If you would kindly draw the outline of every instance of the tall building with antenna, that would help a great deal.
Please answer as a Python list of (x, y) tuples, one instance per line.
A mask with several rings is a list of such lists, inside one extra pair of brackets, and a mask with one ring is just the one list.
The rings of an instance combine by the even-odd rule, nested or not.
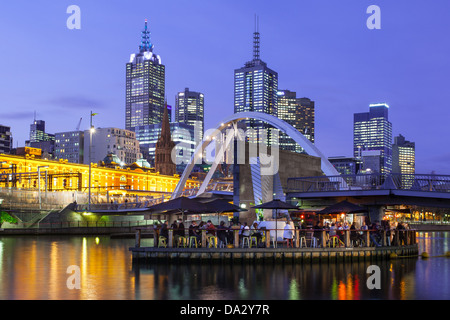
[(129, 62), (126, 65), (126, 105), (125, 126), (127, 130), (134, 130), (134, 127), (159, 123), (162, 121), (165, 107), (165, 67), (161, 62), (161, 57), (153, 52), (154, 46), (150, 40), (150, 32), (148, 29), (147, 20), (146, 18), (144, 29), (141, 33), (141, 43), (139, 47), (139, 52), (135, 54), (131, 54)]
[[(260, 59), (260, 43), (259, 22), (257, 17), (255, 17), (255, 31), (253, 35), (253, 59), (245, 63), (244, 67), (234, 70), (234, 113), (245, 112), (260, 112), (272, 115), (277, 116), (277, 102), (278, 80), (278, 73), (268, 67), (266, 63)], [(250, 119), (244, 121), (248, 129), (252, 128), (259, 132), (259, 130), (264, 130), (268, 133), (269, 145), (271, 138), (271, 132), (276, 129), (271, 129), (269, 125), (259, 120)]]

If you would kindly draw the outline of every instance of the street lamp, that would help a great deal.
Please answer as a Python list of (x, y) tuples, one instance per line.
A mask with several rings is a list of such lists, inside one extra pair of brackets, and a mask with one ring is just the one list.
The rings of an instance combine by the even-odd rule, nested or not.
[[(40, 179), (40, 169), (43, 168), (49, 168), (48, 164), (47, 166), (39, 166), (37, 167), (38, 181), (38, 194), (39, 208), (41, 211), (42, 207), (41, 196)], [(47, 195), (47, 171), (45, 171), (45, 191)]]
[(90, 128), (89, 133), (90, 137), (89, 150), (89, 184), (88, 189), (89, 187), (88, 206), (88, 210), (90, 210), (91, 200), (91, 157), (92, 139), (92, 135), (95, 131), (95, 129), (93, 125), (92, 124), (92, 117), (96, 115), (96, 113), (92, 113), (92, 111), (91, 110), (90, 117)]

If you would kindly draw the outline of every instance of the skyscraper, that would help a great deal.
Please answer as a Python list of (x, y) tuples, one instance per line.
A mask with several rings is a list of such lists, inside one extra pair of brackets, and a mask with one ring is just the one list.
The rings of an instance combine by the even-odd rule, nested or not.
[[(278, 118), (287, 122), (295, 128), (314, 144), (315, 111), (315, 103), (307, 98), (296, 98), (296, 92), (292, 92), (288, 90), (281, 90), (277, 92), (278, 99), (277, 102)], [(291, 138), (280, 132), (280, 149), (301, 153), (305, 150), (300, 146)]]
[(43, 120), (34, 120), (32, 124), (30, 126), (30, 140), (26, 142), (31, 143), (47, 141), (53, 141), (55, 140), (55, 136), (53, 134), (49, 134), (45, 132), (45, 121)]
[(6, 126), (0, 125), (0, 153), (6, 154), (10, 154), (13, 147), (11, 129), (9, 126)]
[(125, 126), (127, 130), (133, 130), (134, 127), (139, 126), (160, 123), (163, 117), (165, 106), (165, 67), (161, 62), (161, 57), (153, 52), (154, 46), (150, 40), (150, 34), (147, 24), (147, 20), (145, 20), (145, 26), (141, 36), (141, 43), (139, 47), (139, 53), (131, 54), (129, 63), (126, 64), (126, 107)]
[[(277, 116), (277, 102), (278, 80), (278, 73), (267, 67), (267, 64), (260, 59), (260, 35), (257, 26), (254, 33), (253, 52), (253, 59), (245, 63), (244, 67), (234, 70), (234, 113), (245, 112), (260, 112), (272, 115)], [(250, 119), (243, 121), (247, 127), (257, 130), (264, 129), (270, 129), (269, 125), (259, 120)], [(270, 140), (270, 130), (268, 130), (269, 140)]]
[[(399, 173), (406, 176), (402, 176), (401, 182), (403, 187), (410, 187), (414, 180), (415, 168), (415, 143), (406, 140), (405, 137), (400, 134), (394, 138), (394, 142), (392, 146), (393, 168), (392, 173)], [(409, 174), (412, 176), (407, 176)]]
[(370, 104), (368, 113), (354, 113), (353, 136), (353, 143), (354, 157), (357, 158), (360, 163), (362, 162), (362, 151), (370, 151), (379, 150), (381, 160), (380, 173), (384, 174), (392, 172), (392, 125), (388, 118), (389, 105), (385, 103)]
[(198, 138), (200, 142), (203, 138), (204, 128), (204, 95), (199, 92), (190, 91), (189, 88), (185, 88), (184, 92), (180, 92), (176, 95), (175, 100), (176, 100), (175, 107), (175, 122), (184, 123), (193, 126), (197, 130), (199, 130)]

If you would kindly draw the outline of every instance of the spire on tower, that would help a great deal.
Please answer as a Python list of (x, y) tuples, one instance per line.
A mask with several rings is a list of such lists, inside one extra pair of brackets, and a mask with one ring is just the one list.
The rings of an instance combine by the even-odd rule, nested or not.
[(256, 14), (255, 17), (255, 28), (253, 44), (253, 60), (260, 60), (260, 43), (259, 24), (259, 18)]
[(140, 51), (140, 52), (151, 51), (153, 50), (153, 45), (150, 40), (150, 32), (148, 29), (147, 23), (147, 19), (145, 19), (145, 25), (144, 29), (141, 33), (141, 43), (139, 47)]

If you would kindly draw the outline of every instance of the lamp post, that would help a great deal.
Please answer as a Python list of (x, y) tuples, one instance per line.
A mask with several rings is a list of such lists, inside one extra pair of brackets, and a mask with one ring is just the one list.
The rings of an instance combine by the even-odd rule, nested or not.
[[(49, 168), (48, 164), (47, 166), (39, 166), (37, 167), (38, 181), (38, 194), (39, 208), (41, 211), (42, 207), (41, 196), (40, 177), (40, 169), (43, 168)], [(46, 181), (45, 186), (46, 192), (47, 194), (47, 173), (46, 175)]]
[(95, 131), (95, 129), (92, 124), (92, 117), (97, 114), (90, 112), (90, 128), (89, 133), (90, 137), (89, 150), (89, 183), (88, 188), (89, 192), (88, 199), (88, 211), (90, 211), (91, 201), (91, 155), (92, 139), (92, 135)]

